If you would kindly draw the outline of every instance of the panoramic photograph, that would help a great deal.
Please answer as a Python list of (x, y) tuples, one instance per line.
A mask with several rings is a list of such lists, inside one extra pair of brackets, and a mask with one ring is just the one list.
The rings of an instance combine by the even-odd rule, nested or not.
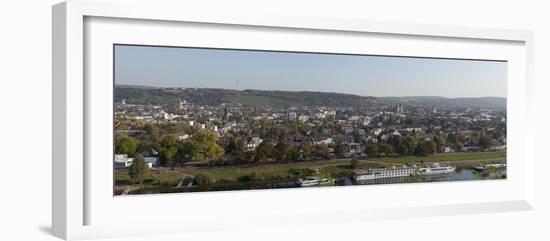
[(507, 61), (320, 53), (131, 45), (115, 44), (114, 48), (113, 157), (113, 195), (127, 195), (339, 186), (422, 183), (464, 181), (490, 181), (506, 179), (506, 117)]

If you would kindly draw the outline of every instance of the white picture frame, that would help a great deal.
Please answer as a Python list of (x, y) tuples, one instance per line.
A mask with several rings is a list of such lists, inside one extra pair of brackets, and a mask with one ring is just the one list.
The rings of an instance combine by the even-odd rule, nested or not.
[[(530, 106), (532, 89), (533, 33), (526, 31), (486, 29), (401, 23), (375, 22), (344, 19), (323, 19), (259, 14), (246, 16), (226, 15), (209, 15), (204, 11), (186, 8), (185, 4), (176, 2), (154, 3), (111, 1), (107, 3), (74, 0), (53, 6), (53, 151), (53, 192), (52, 223), (54, 235), (66, 239), (76, 239), (130, 235), (204, 231), (232, 227), (222, 219), (229, 216), (236, 220), (256, 219), (255, 225), (292, 225), (302, 218), (310, 218), (317, 223), (331, 222), (329, 217), (338, 217), (353, 221), (405, 217), (412, 217), (522, 210), (532, 210), (534, 199), (534, 176), (536, 160), (530, 143), (534, 142), (534, 134), (528, 116), (532, 116)], [(88, 160), (93, 139), (88, 138), (94, 126), (90, 127), (90, 119), (99, 118), (90, 102), (97, 95), (111, 95), (97, 90), (102, 87), (85, 80), (91, 78), (85, 69), (103, 70), (96, 65), (98, 59), (89, 59), (90, 51), (100, 59), (106, 57), (101, 50), (101, 44), (87, 44), (86, 41), (112, 43), (120, 41), (145, 44), (154, 44), (147, 34), (130, 31), (117, 39), (101, 26), (123, 31), (130, 28), (128, 24), (135, 26), (146, 26), (147, 30), (158, 31), (154, 36), (166, 36), (164, 23), (178, 29), (181, 24), (205, 24), (196, 31), (213, 26), (223, 26), (223, 31), (238, 31), (231, 28), (252, 29), (257, 32), (268, 32), (275, 29), (278, 34), (288, 31), (298, 31), (306, 36), (310, 31), (319, 36), (360, 35), (368, 34), (394, 38), (442, 42), (442, 49), (432, 48), (431, 52), (424, 48), (419, 48), (408, 54), (399, 51), (413, 51), (411, 47), (404, 44), (394, 52), (381, 52), (386, 54), (403, 55), (440, 56), (468, 58), (469, 56), (503, 58), (514, 63), (509, 73), (515, 78), (509, 78), (509, 107), (510, 149), (508, 157), (511, 168), (516, 168), (518, 175), (502, 182), (492, 182), (478, 191), (495, 190), (509, 190), (489, 198), (467, 197), (453, 202), (450, 194), (448, 200), (430, 201), (390, 202), (377, 204), (372, 200), (372, 208), (359, 207), (333, 208), (328, 207), (320, 211), (315, 205), (294, 211), (289, 204), (266, 211), (252, 205), (237, 207), (234, 212), (214, 208), (207, 219), (220, 218), (220, 222), (207, 222), (188, 210), (187, 214), (197, 219), (192, 223), (180, 223), (179, 228), (168, 224), (178, 220), (178, 212), (162, 214), (162, 219), (153, 212), (144, 214), (142, 219), (134, 217), (137, 221), (160, 220), (146, 224), (147, 228), (136, 229), (129, 218), (114, 217), (107, 221), (108, 214), (116, 208), (179, 202), (186, 200), (205, 207), (214, 199), (220, 198), (237, 203), (244, 200), (267, 201), (290, 195), (306, 198), (310, 196), (321, 198), (328, 196), (363, 195), (367, 192), (382, 193), (394, 198), (404, 191), (409, 192), (419, 191), (436, 192), (450, 183), (433, 184), (431, 190), (424, 190), (426, 186), (410, 185), (404, 188), (393, 186), (383, 186), (375, 188), (331, 188), (321, 191), (317, 189), (232, 192), (185, 195), (160, 195), (133, 197), (122, 200), (101, 193), (91, 181), (96, 180), (90, 170), (105, 170), (105, 168), (92, 163)], [(471, 190), (477, 183), (452, 184), (457, 190)], [(162, 40), (164, 45), (182, 45), (176, 34), (173, 40)], [(458, 50), (444, 52), (445, 41), (453, 42)], [(293, 48), (298, 51), (305, 46), (280, 45), (272, 48)], [(527, 126), (520, 135), (513, 132), (520, 126)], [(461, 55), (459, 46), (472, 49)], [(503, 52), (508, 47), (499, 47), (497, 43), (514, 46)], [(211, 46), (228, 47), (212, 41)], [(235, 43), (240, 39), (227, 37)], [(92, 28), (85, 25), (99, 23)], [(245, 206), (251, 211), (241, 212)], [(250, 46), (251, 50), (263, 46)], [(117, 200), (110, 204), (108, 198)], [(94, 215), (103, 218), (91, 219)], [(119, 210), (123, 214), (129, 210)], [(111, 79), (105, 81), (112, 84)]]

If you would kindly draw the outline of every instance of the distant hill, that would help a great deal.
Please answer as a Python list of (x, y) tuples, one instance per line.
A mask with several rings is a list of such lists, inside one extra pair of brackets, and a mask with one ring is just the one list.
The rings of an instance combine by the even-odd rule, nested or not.
[(115, 86), (117, 87), (115, 88), (127, 88), (144, 89), (161, 89), (158, 87), (147, 86), (141, 85), (131, 85), (123, 84), (119, 84)]
[(462, 98), (449, 98), (433, 96), (393, 97), (367, 97), (350, 94), (323, 92), (301, 91), (289, 91), (247, 90), (213, 89), (215, 88), (161, 88), (145, 86), (123, 85), (115, 85), (115, 101), (119, 102), (124, 98), (129, 103), (143, 104), (148, 103), (162, 105), (176, 105), (180, 99), (199, 105), (218, 105), (222, 103), (226, 103), (241, 104), (245, 106), (259, 106), (285, 108), (303, 106), (359, 107), (376, 105), (401, 104), (416, 106), (420, 106), (433, 107), (445, 109), (468, 108), (484, 108), (496, 110), (506, 110), (506, 98), (494, 97)]
[(496, 110), (506, 110), (506, 98), (498, 97), (473, 97), (453, 98), (449, 98), (433, 96), (417, 96), (413, 97), (378, 97), (375, 99), (379, 102), (387, 103), (396, 104), (400, 103), (410, 105), (414, 105), (431, 106), (441, 108), (484, 108)]
[(245, 106), (267, 106), (284, 108), (302, 106), (322, 106), (345, 107), (352, 107), (363, 106), (371, 103), (374, 98), (348, 94), (321, 92), (299, 91), (276, 91), (254, 90), (235, 90), (223, 89), (201, 88), (150, 88), (139, 86), (117, 85), (115, 88), (115, 101), (120, 101), (125, 98), (129, 103), (138, 103), (142, 104), (147, 103), (167, 105), (176, 104), (180, 99), (184, 99), (192, 103), (200, 105), (218, 105), (222, 103), (239, 103)]

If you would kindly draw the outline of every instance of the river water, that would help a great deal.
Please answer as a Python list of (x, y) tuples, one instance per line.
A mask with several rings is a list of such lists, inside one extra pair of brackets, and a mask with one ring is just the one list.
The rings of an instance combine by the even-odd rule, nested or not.
[[(456, 172), (448, 175), (413, 177), (408, 177), (385, 179), (379, 179), (361, 183), (356, 183), (352, 181), (351, 176), (339, 176), (334, 178), (334, 184), (323, 184), (311, 187), (328, 186), (368, 185), (383, 184), (408, 183), (429, 182), (467, 181), (470, 180), (489, 180), (506, 178), (506, 170), (504, 169), (499, 170), (495, 173), (480, 172), (466, 168), (457, 168)], [(301, 187), (296, 182), (296, 180), (292, 180), (273, 180), (255, 181), (232, 183), (220, 183), (197, 186), (177, 188), (168, 186), (142, 189), (129, 193), (132, 194), (146, 194), (169, 193), (194, 192), (215, 191), (240, 190), (270, 189), (285, 188), (297, 188)]]

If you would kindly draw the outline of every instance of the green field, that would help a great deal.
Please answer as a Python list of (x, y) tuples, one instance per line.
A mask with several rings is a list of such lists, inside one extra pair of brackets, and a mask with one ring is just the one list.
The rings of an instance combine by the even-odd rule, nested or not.
[(427, 156), (413, 156), (395, 157), (373, 158), (369, 159), (369, 161), (377, 161), (391, 163), (395, 163), (399, 164), (420, 162), (422, 160), (427, 163), (434, 162), (447, 162), (468, 161), (473, 160), (471, 161), (486, 159), (506, 159), (506, 152), (472, 152), (470, 153), (452, 153), (438, 154)]
[[(177, 168), (173, 170), (165, 168), (156, 169), (151, 172), (151, 176), (146, 185), (150, 187), (159, 186), (175, 186), (181, 178), (185, 176), (206, 176), (210, 182), (225, 182), (227, 183), (250, 180), (288, 180), (310, 175), (323, 176), (325, 177), (351, 174), (352, 169), (350, 165), (350, 160), (327, 160), (325, 161), (302, 162), (279, 164), (270, 164), (254, 166), (240, 167), (223, 167), (194, 169), (188, 168)], [(388, 167), (394, 165), (412, 164), (440, 162), (449, 162), (456, 166), (463, 167), (470, 167), (475, 164), (498, 161), (505, 161), (506, 157), (506, 152), (477, 152), (475, 153), (457, 153), (439, 154), (428, 156), (383, 157), (379, 158), (371, 158), (359, 161), (357, 168), (369, 168)], [(126, 170), (117, 170), (115, 173), (115, 182), (117, 186), (122, 186), (130, 184), (128, 175)]]

